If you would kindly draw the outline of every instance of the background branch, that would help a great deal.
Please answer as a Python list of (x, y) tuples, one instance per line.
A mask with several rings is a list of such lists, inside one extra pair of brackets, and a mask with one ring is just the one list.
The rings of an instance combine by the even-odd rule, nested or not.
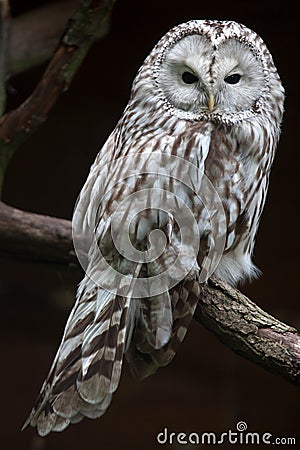
[[(236, 289), (213, 277), (203, 284), (196, 312), (194, 317), (197, 322), (203, 325), (212, 332), (227, 346), (240, 355), (272, 372), (282, 376), (292, 383), (300, 385), (300, 335), (297, 330), (281, 322), (264, 311)], [(58, 264), (62, 267), (70, 267), (79, 268), (73, 247), (70, 221), (21, 211), (0, 203), (0, 257), (21, 259), (29, 261)]]
[(49, 113), (58, 99), (60, 95), (68, 89), (73, 78), (95, 39), (99, 35), (102, 25), (106, 24), (105, 20), (113, 5), (115, 0), (84, 0), (69, 21), (67, 27), (47, 68), (43, 76), (31, 95), (16, 109), (11, 111), (2, 117), (0, 121), (0, 188), (2, 187), (5, 171), (10, 160), (17, 148), (46, 120)]
[[(9, 43), (7, 69), (7, 75), (11, 76), (27, 70), (45, 62), (50, 59), (65, 28), (69, 18), (81, 2), (81, 0), (64, 0), (66, 1), (55, 2), (33, 9), (11, 20), (11, 31)], [(94, 39), (102, 38), (108, 32), (109, 24), (109, 15), (106, 16), (101, 25), (95, 34)]]
[(80, 4), (80, 0), (68, 0), (47, 4), (31, 10), (11, 20), (11, 34), (9, 44), (7, 68), (7, 75), (11, 76), (29, 69), (45, 62), (50, 58), (66, 26), (68, 18), (73, 14), (76, 7)]

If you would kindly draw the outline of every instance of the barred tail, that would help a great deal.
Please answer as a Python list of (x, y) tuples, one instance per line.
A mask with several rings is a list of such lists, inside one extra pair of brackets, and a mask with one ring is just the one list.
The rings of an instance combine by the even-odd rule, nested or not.
[(113, 392), (117, 389), (120, 377), (125, 346), (128, 321), (128, 311), (130, 303), (130, 299), (117, 296), (102, 290), (98, 290), (97, 294), (87, 298), (79, 298), (76, 303), (68, 321), (62, 341), (48, 376), (43, 385), (35, 406), (23, 427), (29, 424), (36, 426), (39, 434), (43, 436), (52, 431), (62, 431), (71, 423), (79, 422), (83, 417), (95, 418), (101, 416), (110, 404)]
[[(184, 280), (169, 292), (164, 294), (168, 294), (171, 301), (172, 315), (172, 319), (169, 339), (159, 347), (152, 344), (156, 341), (155, 336), (146, 338), (144, 332), (145, 328), (144, 319), (140, 318), (129, 347), (126, 353), (126, 358), (130, 366), (132, 373), (139, 379), (143, 379), (155, 373), (159, 367), (167, 365), (174, 357), (179, 347), (185, 336), (198, 302), (200, 291), (200, 283), (196, 280)], [(147, 301), (151, 306), (151, 298)], [(162, 300), (160, 304), (165, 304)], [(155, 300), (154, 305), (157, 305)]]

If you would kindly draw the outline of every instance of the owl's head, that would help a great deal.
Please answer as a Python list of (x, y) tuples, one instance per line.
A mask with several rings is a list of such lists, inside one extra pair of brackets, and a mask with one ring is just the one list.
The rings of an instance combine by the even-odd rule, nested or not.
[(265, 105), (273, 83), (279, 94), (283, 99), (283, 90), (270, 54), (260, 37), (255, 33), (242, 25), (232, 22), (208, 21), (196, 20), (179, 25), (168, 32), (157, 45), (148, 59), (154, 69), (152, 73), (157, 91), (167, 110), (180, 118), (191, 120), (200, 120), (204, 118), (230, 123), (242, 120), (260, 112), (260, 108)]

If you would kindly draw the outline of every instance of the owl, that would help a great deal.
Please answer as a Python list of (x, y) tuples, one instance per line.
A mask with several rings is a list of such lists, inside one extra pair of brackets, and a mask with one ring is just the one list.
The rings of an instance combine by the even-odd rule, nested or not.
[(232, 285), (257, 275), (258, 271), (252, 261), (255, 238), (266, 196), (270, 171), (279, 137), (283, 111), (284, 91), (271, 56), (260, 36), (244, 26), (232, 21), (194, 20), (173, 27), (157, 44), (141, 66), (133, 83), (130, 99), (118, 123), (97, 156), (75, 207), (73, 221), (74, 246), (86, 274), (78, 288), (76, 301), (66, 325), (61, 344), (35, 406), (26, 423), (36, 427), (42, 437), (52, 431), (61, 431), (85, 417), (98, 418), (105, 412), (118, 386), (124, 355), (135, 377), (143, 379), (171, 361), (185, 335), (198, 301), (203, 283), (213, 274)]

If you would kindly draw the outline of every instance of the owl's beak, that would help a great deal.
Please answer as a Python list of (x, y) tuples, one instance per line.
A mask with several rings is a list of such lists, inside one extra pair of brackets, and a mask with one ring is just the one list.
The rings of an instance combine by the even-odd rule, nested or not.
[(210, 112), (212, 112), (214, 108), (215, 104), (215, 100), (213, 94), (211, 93), (209, 94), (208, 103), (208, 108)]

